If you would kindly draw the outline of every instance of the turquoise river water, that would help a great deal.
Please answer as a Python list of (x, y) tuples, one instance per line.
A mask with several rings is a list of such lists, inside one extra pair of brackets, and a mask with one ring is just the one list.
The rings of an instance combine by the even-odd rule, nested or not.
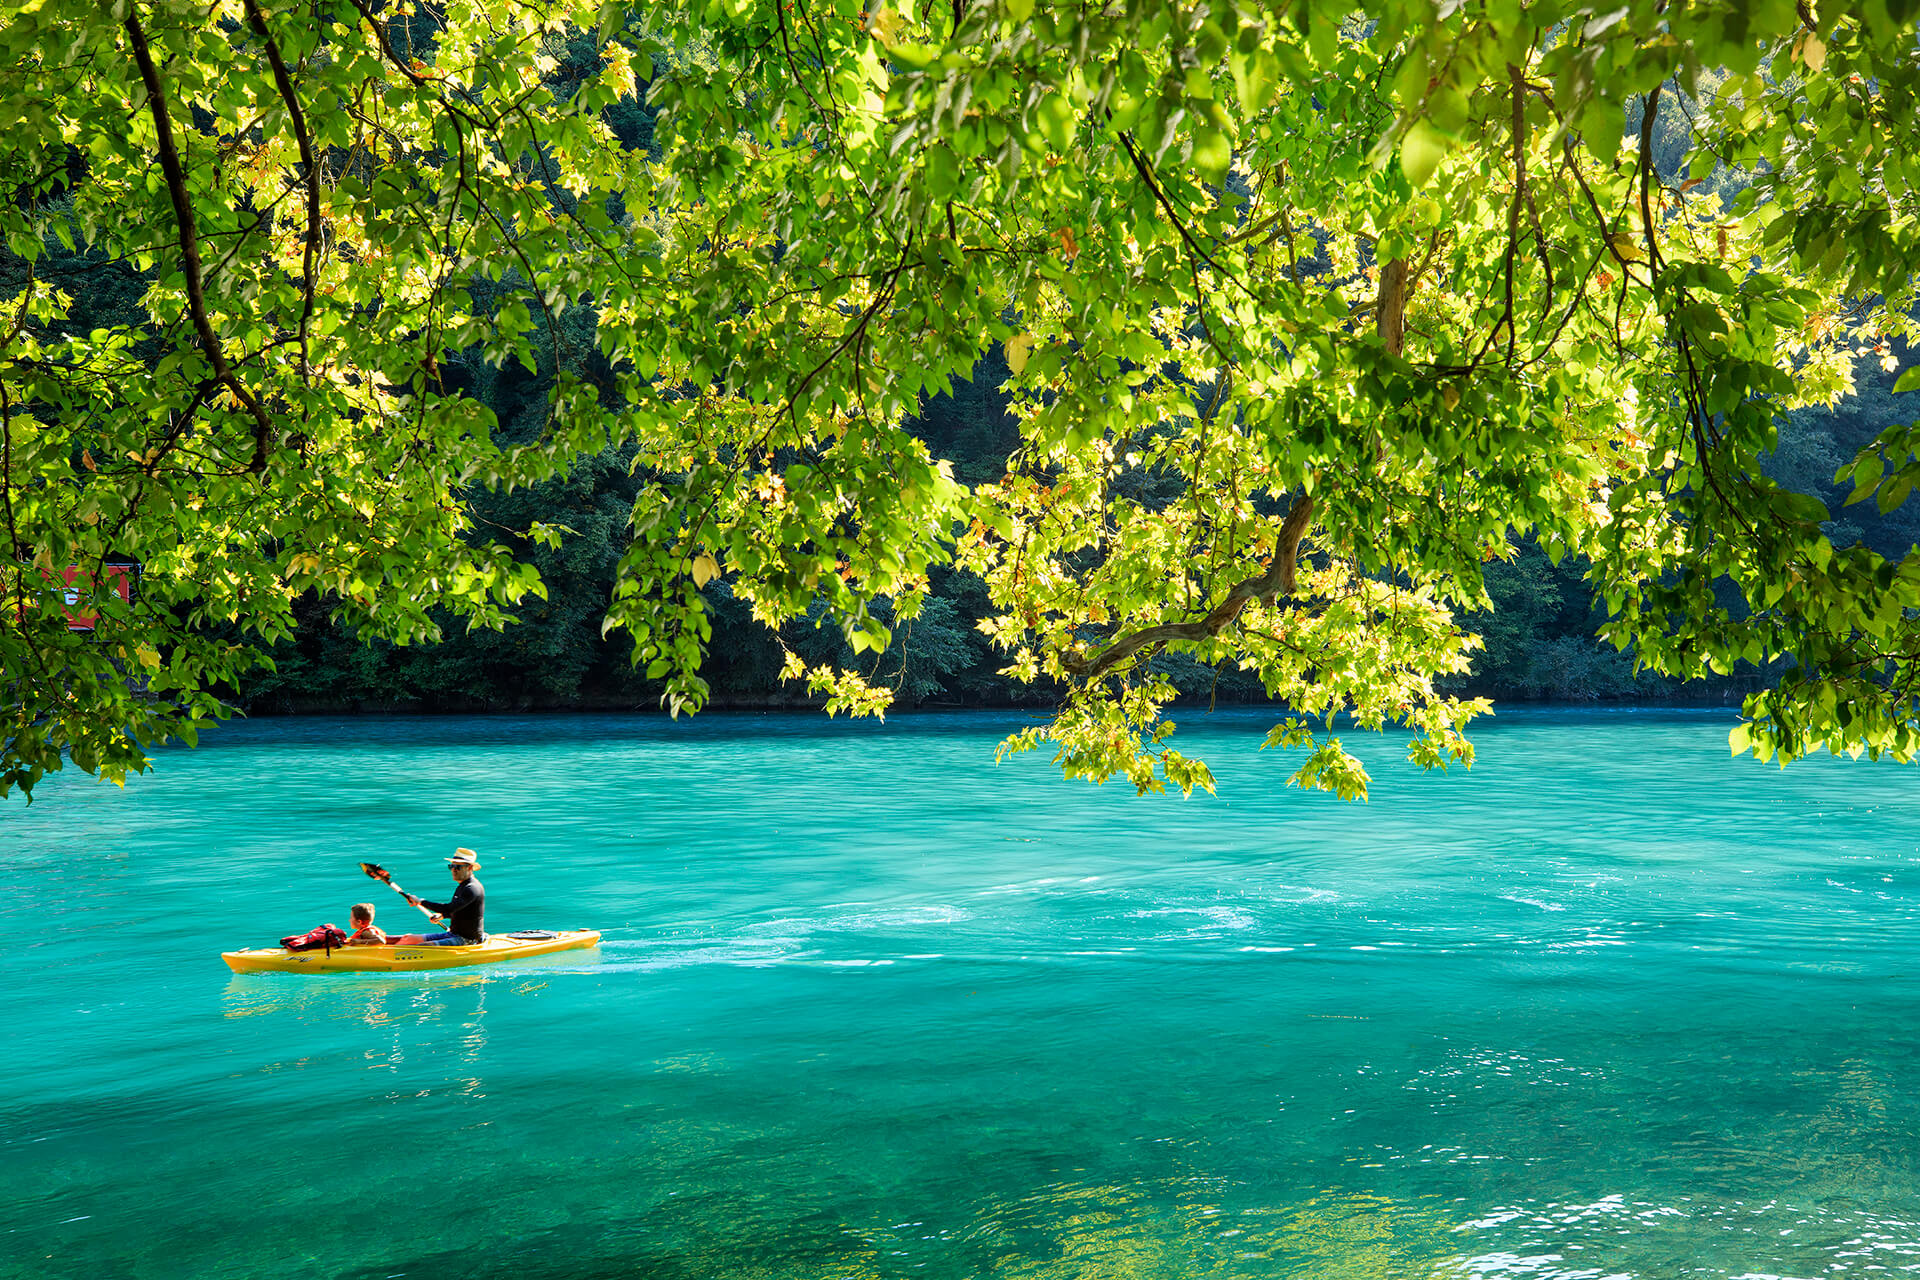
[[(1008, 716), (899, 717), (880, 727), (789, 717), (280, 721), (230, 725), (121, 790), (68, 774), (47, 780), (33, 805), (0, 802), (0, 1276), (570, 1280), (574, 1278), (1159, 1277), (1859, 1277), (1920, 1272), (1920, 773), (1824, 758), (1784, 771), (1727, 757), (1722, 714), (1520, 712), (1487, 723), (1472, 772), (1422, 776), (1369, 741), (1375, 796), (1361, 807), (1283, 787), (1287, 762), (1256, 750), (1267, 720), (1241, 713), (1184, 716), (1189, 746), (1216, 766), (1222, 795), (1183, 802), (1061, 782), (1040, 757), (991, 764)], [(393, 976), (230, 975), (215, 953), (335, 920), (365, 897), (398, 929), (410, 912), (354, 866), (373, 858), (416, 892), (449, 884), (440, 858), (459, 843), (482, 852), (491, 928), (597, 926), (602, 948), (490, 969)]]

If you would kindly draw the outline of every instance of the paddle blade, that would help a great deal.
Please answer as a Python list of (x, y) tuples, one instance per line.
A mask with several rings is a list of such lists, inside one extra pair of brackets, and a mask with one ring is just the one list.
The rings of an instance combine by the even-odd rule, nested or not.
[(370, 877), (391, 884), (391, 875), (377, 864), (362, 862), (358, 864), (363, 872)]

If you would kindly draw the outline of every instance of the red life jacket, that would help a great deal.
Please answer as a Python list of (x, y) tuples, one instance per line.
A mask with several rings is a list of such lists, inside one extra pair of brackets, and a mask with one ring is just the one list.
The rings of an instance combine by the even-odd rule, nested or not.
[(344, 945), (349, 936), (332, 923), (316, 927), (303, 935), (289, 935), (281, 939), (281, 946), (293, 951), (304, 951), (324, 948), (330, 956), (331, 949)]

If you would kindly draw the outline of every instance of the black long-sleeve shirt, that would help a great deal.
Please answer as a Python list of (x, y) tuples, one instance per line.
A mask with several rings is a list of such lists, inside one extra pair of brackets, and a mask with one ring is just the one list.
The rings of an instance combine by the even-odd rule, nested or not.
[(474, 943), (483, 941), (484, 888), (475, 877), (459, 885), (450, 901), (446, 903), (422, 902), (430, 911), (447, 917), (449, 930)]

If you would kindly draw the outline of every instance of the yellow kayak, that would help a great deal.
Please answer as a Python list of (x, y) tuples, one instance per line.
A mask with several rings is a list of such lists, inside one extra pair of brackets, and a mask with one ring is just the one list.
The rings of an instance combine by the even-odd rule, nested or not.
[(527, 931), (520, 935), (492, 935), (482, 944), (450, 947), (413, 945), (338, 947), (332, 949), (294, 952), (281, 947), (247, 949), (222, 953), (222, 958), (234, 972), (278, 971), (316, 973), (339, 972), (381, 973), (432, 970), (485, 964), (596, 946), (600, 940), (600, 932), (589, 930)]

